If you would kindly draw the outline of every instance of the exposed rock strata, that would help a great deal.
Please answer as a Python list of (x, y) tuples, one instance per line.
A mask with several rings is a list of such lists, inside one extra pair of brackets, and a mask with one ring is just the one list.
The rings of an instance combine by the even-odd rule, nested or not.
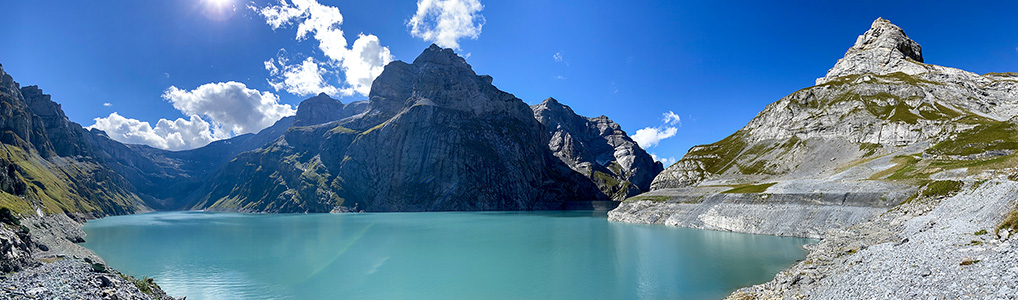
[(619, 207), (609, 212), (609, 220), (629, 223), (658, 224), (712, 230), (729, 231), (746, 233), (815, 238), (821, 238), (825, 232), (865, 221), (886, 211), (887, 201), (882, 193), (871, 192), (796, 194), (716, 194), (708, 196), (684, 195), (673, 195), (667, 196), (653, 192), (644, 197), (667, 197), (667, 200), (638, 200), (621, 203)]
[[(878, 19), (824, 78), (818, 79), (817, 85), (797, 91), (769, 105), (743, 128), (728, 138), (713, 144), (693, 147), (682, 160), (663, 171), (654, 181), (652, 189), (695, 186), (704, 181), (723, 178), (738, 182), (754, 182), (800, 178), (807, 173), (811, 177), (828, 175), (844, 163), (887, 154), (908, 146), (926, 142), (931, 146), (979, 126), (1004, 122), (1018, 115), (1018, 77), (1008, 73), (979, 75), (961, 70), (923, 63), (921, 49), (918, 44), (908, 38), (900, 28), (883, 19)], [(855, 150), (822, 157), (832, 163), (817, 162), (817, 148)], [(806, 168), (818, 171), (802, 173)]]
[(553, 98), (548, 98), (540, 104), (531, 107), (537, 120), (544, 125), (550, 138), (548, 145), (554, 156), (574, 170), (591, 179), (606, 195), (616, 200), (621, 200), (649, 190), (652, 180), (663, 168), (660, 162), (657, 162), (622, 130), (620, 126), (605, 116), (588, 118), (575, 114), (570, 107), (562, 104)]
[[(241, 154), (226, 166), (203, 187), (203, 197), (190, 206), (196, 209), (272, 212), (488, 210), (562, 209), (569, 206), (564, 202), (620, 199), (646, 189), (660, 167), (615, 124), (605, 117), (588, 119), (572, 114), (545, 114), (547, 106), (531, 108), (518, 98), (494, 87), (490, 76), (476, 74), (468, 64), (451, 50), (432, 46), (410, 64), (399, 61), (390, 63), (374, 82), (367, 102), (342, 103), (323, 94), (301, 102), (293, 125), (282, 137), (258, 150)], [(549, 133), (577, 138), (578, 143), (550, 150)], [(556, 103), (556, 111), (569, 109)], [(603, 173), (583, 172), (587, 167)]]
[(984, 182), (970, 178), (966, 189), (955, 196), (920, 198), (895, 208), (865, 223), (828, 232), (820, 243), (809, 247), (810, 252), (805, 260), (778, 274), (773, 281), (739, 290), (727, 299), (927, 299), (932, 298), (963, 299), (1016, 299), (1018, 289), (1018, 240), (1006, 234), (998, 237), (994, 231), (1006, 213), (1018, 206), (1018, 183), (1002, 178)]

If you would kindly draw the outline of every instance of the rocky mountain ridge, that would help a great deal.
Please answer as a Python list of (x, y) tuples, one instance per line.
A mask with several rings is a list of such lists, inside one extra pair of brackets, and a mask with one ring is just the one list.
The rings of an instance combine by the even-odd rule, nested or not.
[[(297, 120), (281, 138), (256, 151), (241, 154), (206, 185), (204, 196), (191, 207), (197, 209), (285, 212), (320, 212), (354, 210), (387, 211), (562, 209), (565, 200), (609, 200), (608, 192), (629, 191), (629, 178), (643, 177), (638, 181), (645, 190), (656, 171), (648, 155), (629, 140), (617, 125), (604, 118), (600, 121), (610, 133), (605, 135), (624, 144), (619, 156), (602, 157), (603, 164), (621, 161), (627, 166), (621, 177), (610, 179), (611, 187), (576, 171), (553, 154), (545, 127), (535, 116), (535, 112), (518, 98), (494, 87), (490, 75), (476, 75), (468, 64), (451, 50), (432, 46), (424, 51), (411, 65), (397, 60), (389, 64), (373, 84), (368, 101), (342, 104), (323, 95), (306, 100), (298, 107)], [(584, 144), (578, 148), (607, 147), (614, 154), (615, 150), (604, 141), (595, 146)]]
[[(925, 143), (933, 150), (926, 153), (941, 155), (969, 155), (971, 151), (958, 149), (939, 151), (937, 144), (954, 139), (964, 132), (992, 127), (999, 127), (1018, 114), (1018, 73), (995, 73), (980, 75), (956, 69), (922, 63), (921, 47), (906, 36), (900, 28), (883, 19), (878, 19), (857, 41), (817, 85), (797, 91), (769, 105), (742, 129), (718, 143), (693, 147), (684, 158), (656, 178), (653, 189), (690, 187), (699, 184), (733, 184), (823, 176), (832, 176), (849, 165), (844, 164), (894, 153), (914, 145)], [(968, 150), (1002, 150), (992, 147)], [(913, 153), (928, 149), (908, 149)], [(825, 157), (816, 162), (814, 157)], [(862, 181), (869, 177), (856, 177)]]
[(653, 181), (650, 192), (631, 198), (609, 214), (611, 220), (642, 223), (657, 223), (711, 229), (820, 238), (828, 230), (850, 226), (874, 217), (899, 204), (916, 198), (919, 194), (1017, 166), (1018, 114), (1018, 73), (994, 73), (979, 75), (962, 70), (924, 63), (920, 45), (909, 38), (900, 27), (880, 17), (870, 27), (816, 85), (799, 90), (767, 106), (742, 129), (716, 143), (692, 147), (683, 158), (660, 173)]
[[(102, 130), (89, 130), (69, 121), (51, 97), (35, 86), (21, 88), (4, 72), (2, 141), (9, 155), (2, 163), (8, 171), (0, 180), (5, 192), (2, 205), (21, 213), (87, 213), (96, 216), (154, 210), (202, 209), (271, 212), (319, 212), (361, 210), (377, 211), (562, 209), (566, 200), (618, 200), (648, 189), (650, 180), (661, 168), (614, 123), (605, 117), (587, 119), (573, 113), (544, 115), (541, 120), (563, 124), (567, 120), (584, 124), (548, 130), (535, 116), (535, 111), (521, 100), (492, 86), (492, 76), (476, 75), (466, 61), (452, 51), (432, 45), (410, 64), (399, 61), (389, 64), (373, 85), (369, 99), (345, 104), (324, 94), (303, 100), (296, 113), (255, 134), (246, 134), (187, 151), (168, 151), (141, 145), (125, 145), (112, 140)], [(550, 150), (552, 137), (579, 137), (568, 148)], [(581, 172), (594, 163), (598, 172)]]
[(557, 158), (574, 170), (593, 180), (604, 194), (615, 200), (622, 200), (649, 190), (652, 180), (663, 168), (662, 164), (656, 161), (623, 131), (620, 126), (604, 116), (588, 118), (576, 114), (570, 107), (560, 103), (555, 98), (548, 98), (539, 104), (531, 106), (536, 118), (547, 130), (549, 137), (549, 148)]

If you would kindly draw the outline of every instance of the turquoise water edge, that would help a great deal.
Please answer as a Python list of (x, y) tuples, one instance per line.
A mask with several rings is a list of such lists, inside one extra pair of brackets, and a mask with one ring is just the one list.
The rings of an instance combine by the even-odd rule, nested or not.
[(778, 272), (806, 255), (801, 246), (814, 241), (809, 239), (743, 234), (661, 226), (608, 222), (604, 212), (458, 212), (326, 214), (247, 214), (200, 212), (164, 212), (112, 217), (90, 221), (82, 228), (87, 234), (85, 246), (102, 256), (110, 266), (136, 277), (151, 277), (171, 295), (191, 299), (721, 299), (738, 288), (768, 281)]

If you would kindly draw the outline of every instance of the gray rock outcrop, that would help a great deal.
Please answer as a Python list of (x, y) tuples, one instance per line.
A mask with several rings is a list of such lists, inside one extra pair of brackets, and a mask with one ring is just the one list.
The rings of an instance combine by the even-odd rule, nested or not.
[(549, 138), (548, 145), (554, 156), (574, 170), (591, 179), (603, 193), (615, 200), (621, 200), (649, 190), (652, 180), (663, 168), (661, 163), (657, 162), (622, 130), (620, 126), (605, 116), (586, 118), (575, 113), (570, 107), (560, 103), (555, 98), (549, 98), (537, 105), (531, 106), (535, 117), (546, 128)]
[[(883, 19), (877, 19), (828, 73), (826, 77), (818, 79), (817, 85), (797, 91), (769, 105), (743, 128), (728, 138), (713, 144), (693, 147), (682, 160), (662, 172), (654, 181), (652, 189), (687, 187), (714, 180), (737, 184), (741, 183), (831, 176), (838, 167), (867, 157), (884, 155), (915, 145), (926, 143), (927, 147), (957, 137), (960, 133), (1006, 121), (1018, 115), (1018, 76), (1011, 73), (995, 73), (980, 75), (956, 69), (923, 63), (921, 48), (898, 27)], [(926, 149), (912, 149), (921, 152)]]
[[(1018, 127), (1012, 121), (1018, 113), (1018, 73), (991, 73), (983, 75), (925, 63), (919, 44), (909, 39), (902, 29), (886, 20), (877, 19), (825, 76), (817, 80), (816, 85), (795, 92), (767, 106), (743, 128), (715, 144), (693, 146), (682, 159), (660, 173), (653, 181), (650, 192), (629, 199), (608, 216), (614, 221), (653, 223), (744, 232), (818, 237), (826, 231), (862, 222), (922, 193), (920, 186), (933, 180), (950, 180), (1011, 167), (1018, 145), (1008, 141), (1018, 138)], [(802, 199), (830, 197), (844, 194), (846, 199), (860, 195), (879, 200), (861, 204), (840, 204), (828, 201), (788, 203), (779, 199)]]
[[(410, 64), (399, 61), (390, 63), (374, 82), (368, 100), (345, 105), (322, 94), (302, 102), (293, 125), (281, 138), (258, 150), (242, 154), (222, 169), (203, 189), (209, 191), (191, 207), (198, 209), (280, 212), (319, 212), (356, 210), (377, 211), (506, 210), (562, 209), (566, 200), (608, 200), (607, 196), (589, 179), (555, 157), (548, 148), (548, 134), (529, 106), (514, 96), (494, 87), (490, 76), (476, 74), (467, 63), (450, 49), (443, 49), (433, 45)], [(645, 185), (652, 175), (626, 153), (619, 153), (629, 168), (620, 173)], [(605, 127), (607, 139), (617, 140), (621, 152), (636, 151), (623, 145), (621, 129), (606, 119), (597, 121)]]
[(855, 43), (827, 74), (825, 77), (817, 79), (816, 85), (820, 85), (842, 76), (868, 73), (882, 75), (898, 72), (902, 72), (908, 75), (915, 75), (927, 71), (922, 65), (923, 61), (921, 46), (909, 38), (901, 28), (882, 18), (878, 18), (872, 24), (870, 29), (858, 37)]

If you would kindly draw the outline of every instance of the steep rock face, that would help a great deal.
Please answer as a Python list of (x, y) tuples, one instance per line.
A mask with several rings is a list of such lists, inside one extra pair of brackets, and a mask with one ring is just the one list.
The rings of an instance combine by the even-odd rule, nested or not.
[(568, 106), (562, 104), (553, 98), (548, 98), (540, 104), (531, 106), (535, 117), (545, 128), (549, 137), (548, 146), (553, 155), (571, 168), (592, 180), (604, 194), (615, 200), (621, 200), (649, 190), (652, 180), (663, 168), (660, 162), (656, 161), (633, 141), (618, 125), (605, 116), (589, 118), (578, 115)]
[(371, 102), (398, 101), (404, 105), (395, 116), (384, 123), (361, 134), (347, 150), (348, 158), (340, 170), (340, 176), (346, 183), (343, 195), (369, 210), (507, 210), (534, 209), (541, 199), (547, 164), (541, 127), (526, 104), (512, 95), (496, 89), (488, 78), (477, 76), (466, 62), (450, 50), (433, 47), (426, 50), (393, 81), (375, 81), (379, 86), (391, 86), (394, 91), (411, 91), (409, 98), (372, 98)]
[(341, 162), (346, 149), (356, 135), (354, 131), (338, 125), (337, 121), (365, 112), (367, 101), (358, 101), (346, 104), (322, 94), (300, 102), (297, 114), (288, 122), (280, 122), (258, 134), (260, 135), (283, 130), (276, 138), (258, 149), (238, 155), (211, 178), (187, 201), (186, 208), (260, 212), (329, 212), (342, 203), (336, 191), (343, 189), (338, 185), (333, 185), (334, 177), (324, 166), (323, 161), (331, 166), (338, 166)]
[(245, 153), (229, 164), (209, 184), (209, 195), (197, 203), (193, 208), (228, 210), (286, 212), (317, 212), (349, 209), (375, 211), (498, 210), (559, 209), (566, 200), (601, 200), (607, 198), (590, 180), (572, 170), (547, 149), (548, 136), (528, 105), (519, 99), (494, 87), (490, 76), (478, 76), (465, 61), (453, 52), (433, 45), (427, 49), (411, 64), (398, 61), (390, 63), (373, 84), (366, 106), (346, 104), (319, 96), (302, 103), (299, 109), (316, 107), (316, 112), (298, 113), (296, 122), (281, 139), (257, 151)]
[(0, 205), (22, 214), (39, 212), (52, 213), (82, 212), (97, 215), (128, 213), (148, 209), (143, 202), (134, 192), (134, 187), (115, 171), (105, 166), (104, 161), (92, 149), (86, 133), (79, 125), (69, 122), (58, 105), (51, 101), (50, 97), (34, 86), (22, 88), (0, 66), (0, 140), (4, 149), (0, 152), (0, 166), (4, 167), (0, 175), (0, 186), (4, 187), (0, 195)]
[[(1018, 75), (1011, 73), (995, 73), (980, 75), (956, 69), (922, 63), (921, 47), (909, 39), (900, 28), (883, 19), (877, 19), (867, 31), (825, 77), (817, 80), (818, 85), (797, 91), (769, 105), (741, 130), (717, 143), (693, 147), (682, 160), (662, 172), (654, 181), (652, 189), (677, 188), (706, 184), (736, 184), (826, 177), (833, 176), (858, 162), (901, 151), (897, 155), (921, 152), (935, 156), (970, 155), (992, 150), (1012, 151), (1012, 147), (990, 140), (954, 145), (960, 136), (988, 130), (1009, 135), (1012, 129), (1000, 129), (1018, 113)], [(886, 178), (889, 174), (876, 174), (881, 170), (875, 169), (869, 174), (854, 174), (852, 179), (836, 176), (838, 180), (851, 179), (861, 180)], [(931, 174), (909, 174), (925, 178)], [(895, 166), (893, 161), (882, 169)]]
[(926, 68), (922, 67), (923, 59), (920, 45), (907, 37), (901, 28), (882, 18), (879, 18), (872, 23), (871, 28), (862, 35), (858, 37), (856, 42), (824, 77), (817, 79), (816, 84), (820, 85), (836, 78), (847, 75), (868, 73), (882, 75), (898, 72), (902, 72), (908, 75), (914, 75), (925, 72)]
[(344, 104), (338, 100), (334, 99), (323, 93), (313, 97), (302, 101), (298, 107), (293, 126), (308, 126), (320, 124), (343, 119), (355, 115), (362, 113), (367, 109), (367, 101), (360, 101)]

